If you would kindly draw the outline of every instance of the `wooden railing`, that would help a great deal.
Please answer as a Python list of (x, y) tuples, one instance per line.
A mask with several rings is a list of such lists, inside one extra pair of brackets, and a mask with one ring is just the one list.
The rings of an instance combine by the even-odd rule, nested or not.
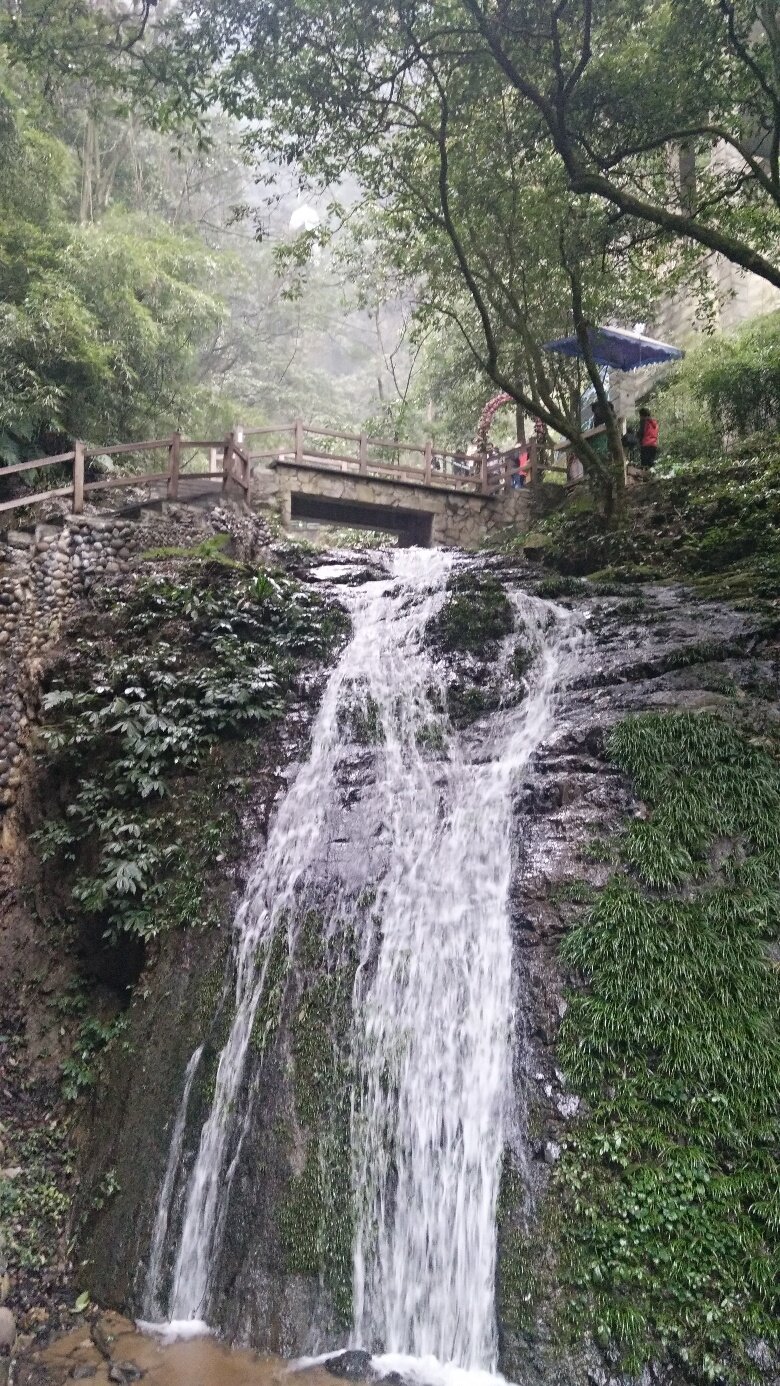
[[(361, 476), (393, 477), (434, 487), (459, 488), (478, 494), (493, 495), (511, 486), (518, 469), (513, 453), (470, 457), (461, 451), (436, 449), (431, 439), (419, 444), (370, 437), (366, 434), (345, 433), (305, 424), (299, 419), (292, 424), (245, 430), (244, 439), (284, 440), (273, 447), (256, 450), (250, 445), (250, 462), (285, 462), (337, 469)], [(529, 481), (535, 480), (539, 445), (533, 440), (528, 446), (530, 466), (526, 475)], [(311, 443), (311, 439), (358, 445), (353, 452), (338, 451)]]
[[(223, 490), (231, 483), (238, 487), (248, 500), (251, 483), (251, 469), (249, 459), (239, 440), (239, 434), (234, 431), (223, 440), (185, 439), (178, 432), (165, 439), (145, 440), (140, 442), (91, 447), (77, 440), (72, 451), (0, 468), (0, 479), (35, 470), (42, 471), (54, 467), (70, 467), (71, 477), (69, 484), (40, 491), (33, 491), (10, 500), (0, 501), (0, 512), (48, 503), (53, 498), (70, 496), (72, 513), (83, 513), (85, 493), (126, 487), (165, 483), (167, 499), (178, 499), (180, 478), (184, 474), (221, 481)], [(165, 456), (165, 469), (132, 472), (89, 480), (87, 464), (93, 458), (153, 454), (162, 451)], [(207, 470), (198, 472), (187, 471), (197, 456), (207, 459)]]
[[(490, 496), (512, 487), (517, 474), (516, 462), (510, 454), (468, 458), (463, 452), (435, 449), (432, 440), (419, 444), (368, 437), (365, 433), (347, 433), (306, 425), (298, 419), (291, 424), (244, 430), (235, 427), (224, 439), (187, 439), (177, 432), (167, 438), (94, 447), (76, 440), (72, 451), (0, 468), (0, 479), (28, 472), (60, 467), (70, 468), (69, 484), (0, 501), (0, 512), (46, 504), (53, 498), (70, 497), (73, 514), (83, 513), (85, 495), (102, 490), (165, 483), (167, 499), (178, 499), (180, 478), (185, 475), (221, 482), (222, 491), (237, 490), (249, 502), (254, 471), (259, 465), (289, 462), (350, 472), (359, 476), (376, 476)], [(88, 461), (101, 457), (136, 457), (163, 452), (166, 466), (160, 469), (89, 479)], [(537, 462), (535, 442), (530, 444), (530, 480), (534, 480)], [(198, 456), (205, 461), (206, 471), (187, 471)], [(254, 450), (252, 442), (277, 440), (274, 446)], [(336, 451), (337, 443), (357, 445), (353, 452)]]

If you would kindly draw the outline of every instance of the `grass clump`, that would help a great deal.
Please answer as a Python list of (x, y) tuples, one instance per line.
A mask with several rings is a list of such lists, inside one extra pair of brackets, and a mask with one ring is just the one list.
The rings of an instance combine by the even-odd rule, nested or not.
[(615, 1347), (633, 1372), (653, 1358), (672, 1358), (696, 1381), (747, 1381), (753, 1369), (744, 1349), (757, 1336), (777, 1344), (780, 1303), (780, 1169), (778, 1162), (780, 1071), (777, 986), (766, 950), (780, 923), (780, 769), (772, 758), (713, 715), (651, 714), (627, 719), (615, 729), (607, 745), (611, 760), (628, 774), (653, 812), (617, 841), (618, 868), (605, 889), (563, 943), (564, 960), (579, 971), (589, 988), (574, 997), (562, 1027), (559, 1056), (569, 1079), (587, 1099), (588, 1114), (576, 1131), (557, 1173), (565, 1206), (563, 1238), (571, 1279), (570, 1315), (604, 1346)]
[(573, 576), (555, 575), (544, 579), (536, 586), (536, 595), (545, 599), (554, 600), (561, 598), (574, 597), (587, 595), (588, 590), (582, 579)]
[(231, 535), (225, 532), (221, 532), (202, 540), (199, 544), (191, 546), (166, 546), (154, 548), (144, 551), (140, 556), (142, 560), (149, 561), (172, 559), (182, 559), (194, 562), (216, 562), (232, 567), (241, 567), (236, 561), (229, 558), (225, 552), (231, 543)]

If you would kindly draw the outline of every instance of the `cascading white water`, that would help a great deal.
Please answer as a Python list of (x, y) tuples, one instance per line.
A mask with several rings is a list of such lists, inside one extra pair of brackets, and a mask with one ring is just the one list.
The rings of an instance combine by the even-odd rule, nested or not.
[[(236, 919), (236, 1009), (229, 1037), (219, 1059), (213, 1102), (189, 1181), (169, 1304), (173, 1320), (208, 1316), (210, 1279), (248, 1114), (237, 1115), (253, 1021), (263, 989), (269, 942), (278, 927), (293, 933), (305, 885), (339, 876), (331, 846), (345, 834), (340, 774), (350, 750), (342, 725), (343, 709), (360, 696), (377, 732), (375, 765), (360, 791), (364, 886), (377, 890), (371, 910), (358, 909), (355, 879), (336, 885), (339, 918), (359, 930), (360, 962), (355, 987), (352, 1153), (357, 1227), (354, 1252), (354, 1341), (389, 1352), (436, 1356), (464, 1367), (494, 1369), (496, 1356), (494, 1293), (496, 1250), (495, 1214), (510, 1087), (512, 1016), (511, 947), (508, 899), (512, 852), (511, 790), (551, 724), (555, 686), (567, 673), (573, 628), (568, 614), (529, 597), (516, 599), (524, 639), (538, 651), (523, 705), (497, 713), (465, 736), (453, 734), (446, 719), (444, 676), (421, 635), (442, 602), (453, 554), (412, 548), (393, 555), (393, 579), (350, 592), (354, 632), (328, 683), (313, 729), (311, 754), (281, 805)], [(430, 755), (432, 727), (447, 743), (438, 755)]]
[(162, 1276), (163, 1259), (177, 1174), (182, 1155), (190, 1095), (203, 1051), (203, 1045), (199, 1045), (194, 1051), (187, 1065), (183, 1091), (174, 1125), (165, 1172), (159, 1195), (146, 1278), (144, 1294), (144, 1311), (149, 1319), (155, 1319), (162, 1311), (160, 1300), (160, 1284)]
[[(551, 606), (529, 597), (517, 599), (518, 628), (537, 653), (523, 706), (495, 714), (472, 737), (450, 737), (446, 756), (434, 765), (424, 748), (434, 670), (418, 639), (420, 612), (392, 613), (376, 629), (369, 661), (362, 671), (368, 694), (380, 708), (384, 744), (383, 767), (376, 784), (386, 825), (388, 866), (369, 917), (356, 993), (358, 1080), (353, 1119), (354, 1178), (359, 1214), (355, 1254), (355, 1340), (394, 1353), (433, 1357), (465, 1367), (495, 1369), (497, 1353), (494, 1296), (496, 1261), (496, 1208), (510, 1092), (513, 995), (508, 897), (512, 862), (512, 788), (551, 724), (554, 689), (571, 657), (570, 620), (562, 611), (549, 632)], [(404, 560), (419, 573), (420, 556)]]

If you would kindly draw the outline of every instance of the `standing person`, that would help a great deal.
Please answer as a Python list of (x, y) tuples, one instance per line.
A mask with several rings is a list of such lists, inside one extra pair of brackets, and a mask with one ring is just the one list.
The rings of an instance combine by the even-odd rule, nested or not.
[(657, 459), (658, 453), (659, 426), (657, 421), (651, 414), (650, 410), (646, 405), (639, 408), (639, 423), (638, 436), (640, 455), (640, 465), (644, 468), (651, 468)]

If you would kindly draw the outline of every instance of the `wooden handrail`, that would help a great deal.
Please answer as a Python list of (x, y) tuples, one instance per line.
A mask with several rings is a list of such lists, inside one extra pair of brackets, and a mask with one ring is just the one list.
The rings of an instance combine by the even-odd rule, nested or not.
[(150, 440), (141, 442), (91, 447), (85, 449), (85, 457), (89, 458), (114, 454), (129, 454), (135, 452), (140, 452), (171, 447), (171, 436), (161, 440)]
[(310, 434), (316, 437), (328, 437), (345, 441), (360, 442), (361, 434), (344, 433), (326, 428), (321, 428), (306, 424), (304, 427), (304, 434)]
[(75, 455), (73, 451), (60, 454), (0, 468), (0, 477), (10, 475), (17, 474), (33, 470), (41, 469), (73, 460)]
[(252, 436), (259, 436), (280, 433), (292, 433), (294, 430), (294, 424), (284, 424), (273, 426), (267, 426), (260, 428), (243, 429), (244, 438)]
[(48, 503), (51, 499), (66, 496), (72, 496), (72, 485), (63, 487), (53, 488), (44, 492), (38, 492), (30, 496), (16, 498), (10, 501), (0, 502), (0, 512), (26, 507), (41, 503)]
[[(166, 481), (170, 478), (168, 470), (156, 473), (142, 473), (85, 482), (84, 487), (85, 492), (110, 489)], [(41, 493), (42, 499), (51, 494), (51, 492)]]

